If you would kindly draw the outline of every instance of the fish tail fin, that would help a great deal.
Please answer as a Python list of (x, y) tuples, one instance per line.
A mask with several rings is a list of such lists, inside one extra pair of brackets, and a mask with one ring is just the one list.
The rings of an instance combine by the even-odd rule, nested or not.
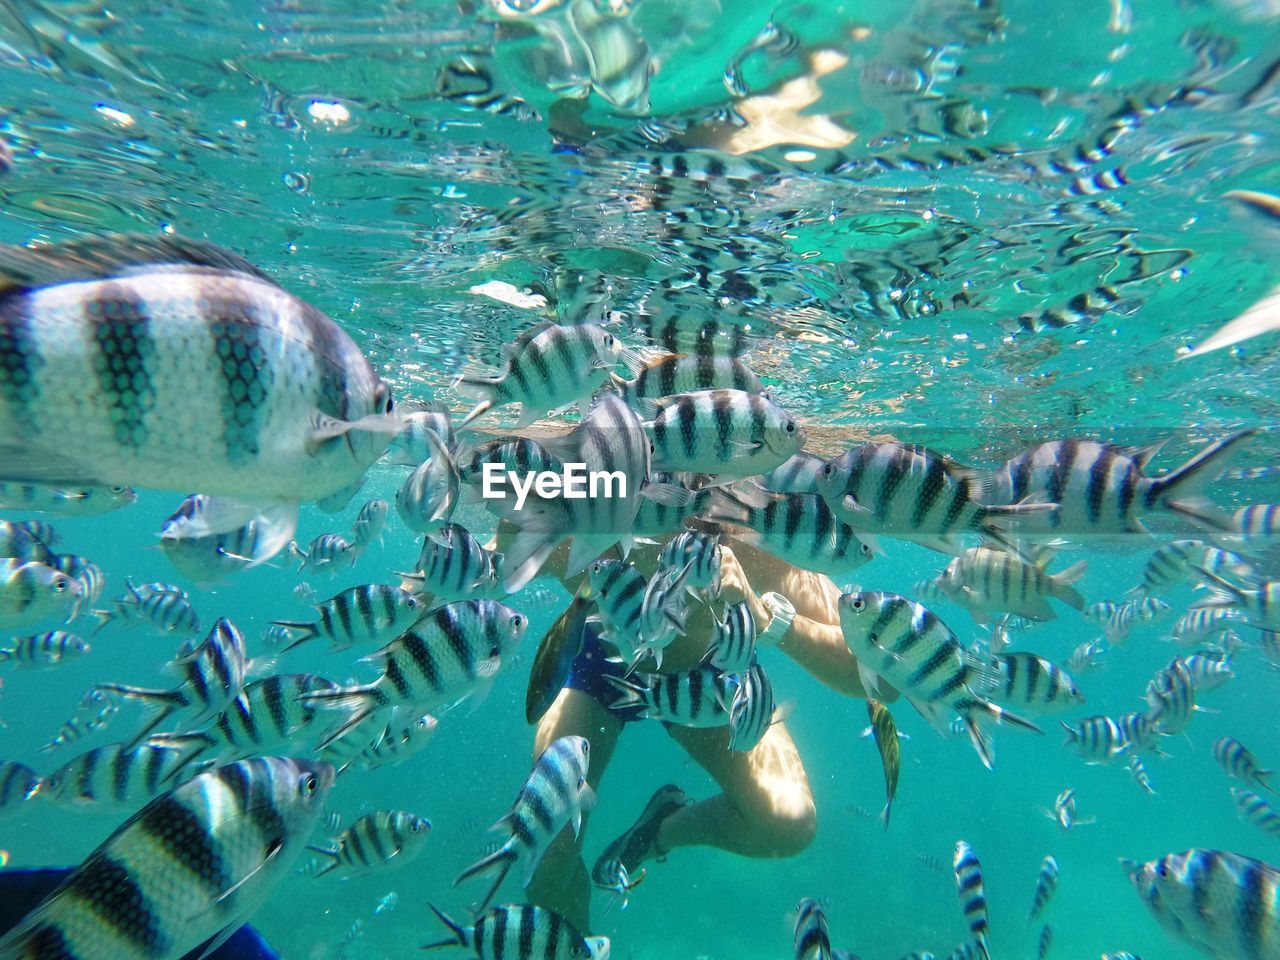
[(1256, 427), (1238, 431), (1209, 445), (1181, 466), (1158, 478), (1152, 480), (1151, 499), (1181, 511), (1187, 509), (1185, 503), (1175, 504), (1169, 501), (1184, 501), (1198, 492), (1225, 468), (1225, 460), (1234, 453), (1237, 447), (1258, 433)]
[(606, 675), (605, 679), (617, 689), (621, 695), (609, 707), (610, 711), (627, 708), (632, 708), (645, 705), (643, 694), (645, 688), (628, 680), (610, 675)]
[(322, 709), (345, 710), (349, 713), (344, 722), (323, 737), (316, 749), (323, 750), (339, 740), (384, 705), (382, 695), (375, 684), (317, 690), (304, 694), (300, 699), (309, 704), (314, 704)]
[(452, 935), (452, 938), (423, 945), (421, 949), (428, 950), (451, 946), (459, 946), (468, 947), (470, 940), (467, 929), (452, 919), (433, 904), (428, 901), (428, 906), (436, 916), (446, 927)]
[(495, 377), (463, 375), (457, 378), (452, 385), (457, 392), (464, 396), (477, 401), (476, 406), (457, 424), (455, 431), (461, 431), (493, 408), (497, 399), (501, 380)]
[(982, 709), (999, 723), (1008, 723), (1036, 733), (1043, 735), (1044, 731), (1034, 722), (993, 703), (986, 702), (982, 704)]
[(483, 858), (464, 870), (455, 878), (453, 885), (456, 886), (464, 881), (496, 869), (496, 874), (484, 896), (475, 909), (477, 913), (484, 911), (492, 900), (517, 859), (517, 854), (515, 850), (505, 846)]
[(280, 626), (293, 631), (301, 631), (302, 635), (283, 648), (281, 652), (285, 652), (309, 640), (313, 639), (319, 635), (318, 627), (314, 623), (294, 621), (269, 621), (273, 625)]
[(1059, 600), (1079, 611), (1083, 610), (1086, 602), (1082, 594), (1074, 586), (1087, 572), (1088, 560), (1082, 560), (1060, 572), (1051, 576), (1050, 580), (1053, 585), (1053, 595)]

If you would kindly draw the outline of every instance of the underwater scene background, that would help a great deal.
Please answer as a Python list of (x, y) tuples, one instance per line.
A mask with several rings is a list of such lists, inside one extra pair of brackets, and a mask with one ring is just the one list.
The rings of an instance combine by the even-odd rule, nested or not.
[[(123, 232), (206, 239), (236, 252), (339, 323), (401, 400), (442, 401), (459, 420), (471, 403), (450, 386), (460, 374), (500, 368), (503, 347), (540, 320), (602, 323), (628, 346), (738, 354), (809, 434), (806, 449), (826, 457), (867, 439), (919, 443), (986, 471), (1036, 443), (1070, 437), (1135, 446), (1166, 440), (1147, 473), (1167, 472), (1235, 429), (1260, 428), (1206, 493), (1223, 510), (1278, 501), (1274, 335), (1193, 357), (1188, 352), (1275, 287), (1277, 211), (1225, 195), (1280, 193), (1280, 10), (1264, 0), (1051, 4), (996, 0), (889, 2), (429, 2), (126, 3), (0, 3), (0, 243), (36, 245)], [(1231, 682), (1196, 699), (1203, 710), (1145, 761), (1155, 794), (1147, 795), (1121, 763), (1092, 766), (1065, 748), (1056, 715), (1038, 718), (1045, 735), (996, 726), (996, 769), (985, 770), (965, 736), (941, 736), (903, 700), (891, 705), (903, 738), (901, 783), (887, 831), (879, 820), (885, 785), (864, 702), (833, 692), (777, 650), (760, 651), (812, 787), (819, 821), (813, 843), (793, 858), (748, 860), (713, 848), (683, 848), (648, 869), (623, 910), (596, 892), (589, 933), (610, 937), (615, 959), (786, 957), (799, 899), (821, 900), (835, 945), (867, 958), (948, 953), (967, 936), (951, 860), (960, 839), (982, 857), (994, 957), (1036, 957), (1042, 921), (1052, 923), (1051, 957), (1084, 958), (1119, 951), (1168, 960), (1202, 955), (1160, 929), (1118, 863), (1203, 847), (1280, 863), (1278, 840), (1240, 817), (1211, 745), (1237, 736), (1269, 767), (1280, 763), (1279, 674), (1254, 626), (1240, 626)], [(537, 645), (572, 593), (544, 575), (505, 600), (531, 622), (486, 699), (445, 712), (428, 747), (405, 764), (339, 777), (326, 806), (349, 822), (374, 809), (408, 809), (433, 823), (424, 853), (399, 869), (346, 879), (297, 872), (251, 920), (285, 958), (409, 958), (442, 933), (426, 902), (462, 916), (478, 891), (451, 883), (500, 836), (489, 832), (528, 775), (533, 736), (521, 709)], [(284, 654), (260, 641), (271, 620), (310, 620), (314, 601), (412, 569), (422, 541), (391, 513), (381, 540), (338, 572), (300, 574), (287, 554), (208, 587), (186, 580), (157, 548), (160, 525), (187, 492), (153, 492), (139, 476), (137, 502), (97, 517), (54, 517), (63, 550), (89, 558), (107, 573), (101, 608), (135, 584), (164, 580), (187, 588), (203, 625), (228, 616), (278, 669), (362, 683), (377, 672), (316, 642)], [(132, 735), (144, 714), (130, 703), (94, 738), (41, 753), (95, 682), (165, 687), (177, 639), (109, 622), (97, 634), (87, 610), (71, 626), (93, 649), (50, 670), (0, 664), (0, 756), (47, 773), (82, 749)], [(626, 726), (584, 837), (588, 865), (666, 782), (701, 800), (719, 788), (653, 721)], [(1062, 720), (1142, 710), (1148, 680), (1185, 649), (1166, 640), (1174, 620), (1207, 594), (1187, 582), (1163, 596), (1173, 611), (1107, 651), (1104, 667), (1075, 675), (1085, 701)], [(0, 844), (11, 868), (77, 864), (131, 812), (29, 802), (0, 818)], [(1089, 562), (1078, 588), (1088, 602), (1125, 600), (1157, 545), (1205, 533), (1182, 516), (1159, 515), (1146, 533), (1111, 538), (1062, 530), (1057, 566)], [(879, 556), (836, 585), (910, 595), (952, 558), (889, 535)], [(394, 503), (408, 467), (378, 462), (355, 500), (335, 515), (304, 503), (296, 541), (350, 529), (361, 504), (377, 496)], [(1056, 619), (1014, 631), (1012, 645), (1062, 665), (1101, 629), (1058, 603)], [(1060, 887), (1040, 922), (1026, 920), (1042, 858), (1059, 863)], [(928, 604), (968, 644), (991, 631), (948, 600)], [(1081, 823), (1067, 831), (1047, 811), (1072, 787)], [(478, 504), (453, 517), (485, 541), (495, 522)], [(1246, 544), (1260, 571), (1275, 570), (1268, 538)], [(508, 407), (476, 426), (491, 432), (513, 419)], [(524, 900), (514, 876), (498, 902)]]

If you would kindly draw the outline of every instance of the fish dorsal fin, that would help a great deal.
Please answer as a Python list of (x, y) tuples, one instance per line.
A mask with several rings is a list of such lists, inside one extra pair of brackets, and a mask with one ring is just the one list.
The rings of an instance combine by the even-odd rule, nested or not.
[(1167, 441), (1162, 440), (1150, 444), (1139, 446), (1125, 446), (1119, 447), (1117, 452), (1133, 460), (1140, 470), (1145, 471), (1150, 460), (1160, 451)]
[(505, 359), (510, 359), (519, 355), (533, 339), (548, 329), (557, 325), (554, 320), (543, 320), (534, 326), (522, 332), (510, 343), (503, 346), (501, 350), (501, 356)]
[(125, 234), (102, 237), (88, 237), (53, 246), (34, 249), (18, 246), (0, 246), (0, 292), (17, 288), (39, 287), (62, 283), (118, 277), (143, 268), (165, 265), (186, 265), (244, 273), (274, 285), (276, 281), (260, 269), (238, 255), (207, 241), (175, 237)]

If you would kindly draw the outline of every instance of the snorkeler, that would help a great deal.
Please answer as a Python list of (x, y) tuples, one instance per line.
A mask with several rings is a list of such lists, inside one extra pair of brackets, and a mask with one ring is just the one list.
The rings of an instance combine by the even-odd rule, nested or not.
[[(751, 752), (731, 752), (728, 727), (698, 728), (664, 724), (669, 736), (715, 779), (722, 793), (696, 802), (671, 783), (656, 790), (633, 826), (608, 845), (588, 873), (582, 857), (582, 834), (563, 831), (549, 848), (528, 888), (531, 901), (560, 913), (581, 929), (587, 929), (592, 884), (622, 894), (640, 881), (644, 863), (663, 860), (674, 848), (707, 845), (758, 859), (796, 856), (812, 842), (816, 828), (815, 803), (799, 752), (783, 722), (774, 722)], [(734, 550), (722, 544), (721, 602), (746, 601), (759, 632), (767, 628), (772, 613), (757, 593), (778, 592), (796, 607), (796, 615), (777, 646), (827, 686), (848, 696), (865, 696), (856, 663), (842, 637), (836, 604), (840, 591), (828, 577), (800, 570), (749, 546), (736, 543)], [(624, 725), (640, 718), (635, 707), (612, 708), (619, 695), (608, 676), (621, 677), (626, 671), (589, 622), (568, 679), (537, 726), (534, 755), (562, 735), (588, 736), (592, 751), (592, 778), (597, 784), (610, 763)], [(714, 624), (709, 607), (700, 606), (690, 615), (685, 634), (664, 650), (663, 672), (689, 669), (702, 657)], [(542, 570), (547, 575), (560, 575), (564, 560), (563, 546)], [(651, 568), (658, 555), (653, 549), (633, 552), (630, 559)]]

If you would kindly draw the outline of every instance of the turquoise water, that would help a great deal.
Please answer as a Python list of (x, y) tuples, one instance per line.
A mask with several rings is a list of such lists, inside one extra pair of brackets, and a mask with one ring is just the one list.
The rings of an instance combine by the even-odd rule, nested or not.
[[(638, 345), (670, 318), (692, 327), (711, 319), (744, 338), (750, 363), (825, 455), (871, 435), (927, 444), (988, 468), (1034, 442), (1071, 435), (1134, 444), (1170, 437), (1156, 469), (1177, 466), (1204, 440), (1276, 420), (1274, 335), (1180, 363), (1174, 359), (1263, 296), (1276, 282), (1275, 230), (1223, 197), (1234, 189), (1279, 193), (1276, 59), (1280, 21), (1267, 3), (782, 3), (637, 1), (622, 19), (653, 55), (647, 108), (618, 109), (617, 85), (545, 66), (553, 31), (526, 16), (502, 22), (451, 3), (181, 3), (0, 4), (0, 135), (14, 158), (0, 185), (0, 242), (21, 244), (126, 230), (207, 238), (242, 254), (349, 330), (399, 395), (466, 405), (447, 385), (461, 370), (498, 364), (499, 347), (545, 312), (565, 321), (610, 317)], [(1124, 949), (1165, 960), (1199, 956), (1161, 932), (1117, 864), (1201, 846), (1280, 861), (1275, 840), (1239, 819), (1209, 745), (1230, 733), (1270, 765), (1280, 761), (1275, 671), (1251, 648), (1236, 654), (1237, 676), (1148, 769), (1159, 796), (1145, 797), (1122, 767), (1090, 767), (1061, 747), (1056, 721), (1045, 717), (1046, 736), (998, 728), (996, 770), (985, 771), (964, 739), (943, 739), (903, 703), (893, 713), (907, 739), (891, 829), (879, 825), (884, 783), (862, 702), (835, 694), (774, 649), (763, 655), (816, 798), (818, 835), (798, 857), (749, 861), (715, 849), (681, 849), (649, 871), (624, 912), (596, 894), (590, 933), (611, 936), (616, 959), (786, 957), (796, 901), (822, 898), (836, 945), (873, 959), (927, 949), (944, 957), (965, 935), (950, 863), (956, 840), (968, 840), (984, 862), (995, 958), (1034, 957), (1039, 926), (1025, 924), (1040, 858), (1054, 854), (1063, 879), (1048, 912), (1055, 958), (1089, 958)], [(410, 957), (440, 933), (426, 900), (462, 915), (476, 890), (453, 890), (452, 877), (479, 856), (527, 773), (532, 736), (521, 707), (536, 644), (569, 595), (544, 577), (509, 601), (533, 619), (519, 655), (482, 705), (449, 713), (428, 749), (407, 765), (340, 778), (329, 805), (350, 820), (371, 809), (410, 808), (435, 824), (425, 854), (396, 872), (350, 881), (291, 876), (254, 921), (288, 959)], [(87, 556), (108, 572), (106, 599), (122, 594), (125, 578), (186, 585), (204, 622), (228, 615), (255, 642), (270, 619), (308, 617), (284, 559), (204, 591), (184, 582), (154, 545), (180, 495), (147, 491), (126, 511), (58, 522), (63, 550)], [(169, 641), (108, 626), (87, 657), (47, 672), (5, 671), (0, 756), (49, 768), (39, 752), (95, 681), (163, 684)], [(718, 788), (654, 723), (627, 727), (585, 836), (587, 864), (632, 820), (655, 788), (672, 781), (700, 800)], [(124, 817), (36, 804), (0, 826), (12, 867), (76, 863)], [(1088, 703), (1065, 718), (1140, 709), (1147, 679), (1174, 656), (1161, 627), (1145, 627), (1080, 682)], [(1168, 525), (1153, 538), (1073, 542), (1062, 559), (1090, 561), (1081, 590), (1090, 601), (1122, 598), (1156, 545), (1175, 535)], [(1212, 494), (1225, 507), (1280, 501), (1274, 438), (1259, 437)], [(887, 553), (857, 574), (861, 587), (906, 593), (947, 564), (946, 556), (887, 538)], [(314, 577), (318, 598), (407, 568), (419, 547), (392, 515), (383, 542), (334, 579)], [(442, 71), (461, 56), (487, 71), (511, 108), (498, 114), (440, 95)], [(1059, 619), (1016, 636), (1015, 646), (1061, 662), (1098, 630), (1061, 605)], [(405, 469), (377, 464), (358, 500), (335, 517), (304, 506), (298, 539), (349, 529), (357, 507), (372, 495), (392, 499)], [(1017, 317), (1063, 306), (1106, 285), (1115, 307), (1064, 330), (1020, 330)], [(367, 668), (304, 646), (281, 669), (365, 679)], [(1041, 813), (1068, 786), (1093, 824), (1066, 833)], [(543, 294), (550, 305), (531, 312), (471, 291), (494, 280)], [(722, 74), (770, 19), (794, 40), (742, 56), (736, 95)], [(936, 609), (966, 642), (986, 635), (959, 607)], [(128, 709), (85, 747), (106, 742), (140, 718)], [(787, 130), (757, 118), (787, 103)], [(493, 523), (478, 510), (461, 521), (481, 533)], [(1184, 588), (1168, 598), (1179, 614), (1196, 596)], [(700, 179), (712, 158), (730, 175)], [(395, 910), (373, 911), (394, 890)]]

